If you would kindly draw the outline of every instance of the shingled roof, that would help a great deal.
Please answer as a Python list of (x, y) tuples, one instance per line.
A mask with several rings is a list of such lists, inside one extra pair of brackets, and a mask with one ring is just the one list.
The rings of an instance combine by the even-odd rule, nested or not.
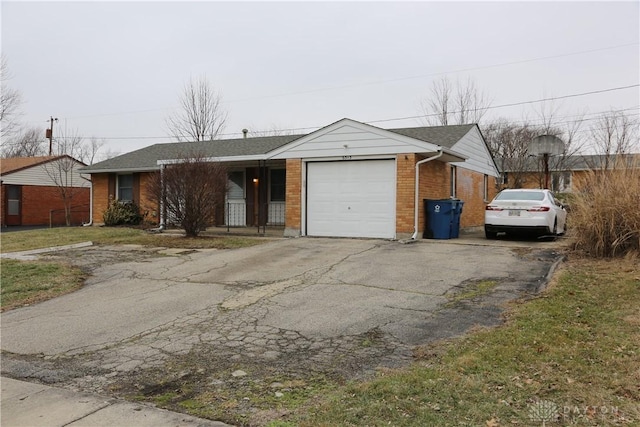
[(155, 170), (159, 169), (157, 162), (161, 160), (178, 159), (190, 153), (197, 153), (206, 157), (216, 158), (242, 156), (263, 155), (304, 135), (287, 135), (281, 136), (246, 138), (192, 142), (168, 143), (156, 144), (97, 163), (82, 169), (82, 173), (93, 173), (105, 171), (134, 171)]
[[(176, 159), (180, 158), (191, 153), (197, 153), (206, 157), (216, 158), (242, 157), (263, 155), (302, 137), (308, 134), (291, 135), (247, 138), (230, 139), (193, 142), (167, 143), (157, 144), (128, 153), (82, 168), (80, 172), (85, 173), (140, 171), (159, 170), (158, 161)], [(389, 131), (446, 148), (450, 148), (476, 125), (456, 125), (452, 126), (417, 127), (409, 128), (387, 129)]]
[(25, 169), (50, 162), (63, 157), (69, 157), (64, 155), (58, 156), (44, 156), (24, 157), (0, 158), (0, 174), (3, 175), (16, 172)]

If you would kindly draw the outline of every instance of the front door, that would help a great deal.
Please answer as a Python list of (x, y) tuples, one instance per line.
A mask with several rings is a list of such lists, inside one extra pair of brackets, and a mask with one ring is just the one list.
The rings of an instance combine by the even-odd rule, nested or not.
[(6, 225), (22, 225), (21, 216), (21, 186), (13, 185), (7, 185), (6, 190), (6, 210), (7, 208), (6, 217)]

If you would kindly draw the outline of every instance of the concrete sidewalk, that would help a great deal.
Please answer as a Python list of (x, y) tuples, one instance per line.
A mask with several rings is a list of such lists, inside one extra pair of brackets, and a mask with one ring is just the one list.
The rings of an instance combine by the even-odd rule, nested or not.
[(1, 386), (0, 425), (5, 426), (18, 427), (22, 426), (35, 427), (44, 426), (48, 427), (57, 426), (167, 426), (175, 427), (180, 426), (224, 427), (229, 425), (223, 423), (202, 419), (141, 404), (128, 402), (102, 396), (75, 392), (63, 389), (1, 377)]

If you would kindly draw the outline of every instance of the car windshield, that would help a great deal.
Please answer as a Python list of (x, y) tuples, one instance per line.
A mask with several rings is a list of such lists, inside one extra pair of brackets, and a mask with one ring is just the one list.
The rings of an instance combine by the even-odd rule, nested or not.
[(500, 201), (509, 200), (519, 200), (538, 201), (542, 201), (544, 198), (544, 192), (519, 191), (503, 191), (497, 195), (495, 200), (502, 200)]

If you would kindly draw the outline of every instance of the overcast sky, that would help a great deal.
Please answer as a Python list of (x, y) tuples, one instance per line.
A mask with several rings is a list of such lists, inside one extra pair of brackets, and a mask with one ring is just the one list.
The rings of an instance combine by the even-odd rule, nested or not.
[[(490, 97), (494, 107), (484, 118), (506, 117), (515, 120), (536, 117), (539, 102), (506, 108), (502, 105), (637, 85), (640, 79), (640, 2), (317, 2), (2, 2), (2, 49), (14, 77), (7, 84), (23, 93), (23, 123), (47, 128), (50, 115), (60, 119), (58, 125), (88, 137), (106, 138), (108, 151), (125, 152), (170, 140), (164, 118), (177, 107), (179, 92), (189, 78), (204, 75), (219, 91), (228, 114), (226, 137), (240, 137), (243, 127), (252, 130), (307, 128), (302, 134), (345, 117), (364, 122), (417, 116), (434, 80), (446, 75), (452, 80), (472, 78)], [(560, 118), (587, 112), (586, 118), (615, 107), (637, 116), (640, 94), (637, 87), (569, 98), (554, 103)], [(371, 123), (386, 128), (420, 126), (425, 122), (415, 118)]]

